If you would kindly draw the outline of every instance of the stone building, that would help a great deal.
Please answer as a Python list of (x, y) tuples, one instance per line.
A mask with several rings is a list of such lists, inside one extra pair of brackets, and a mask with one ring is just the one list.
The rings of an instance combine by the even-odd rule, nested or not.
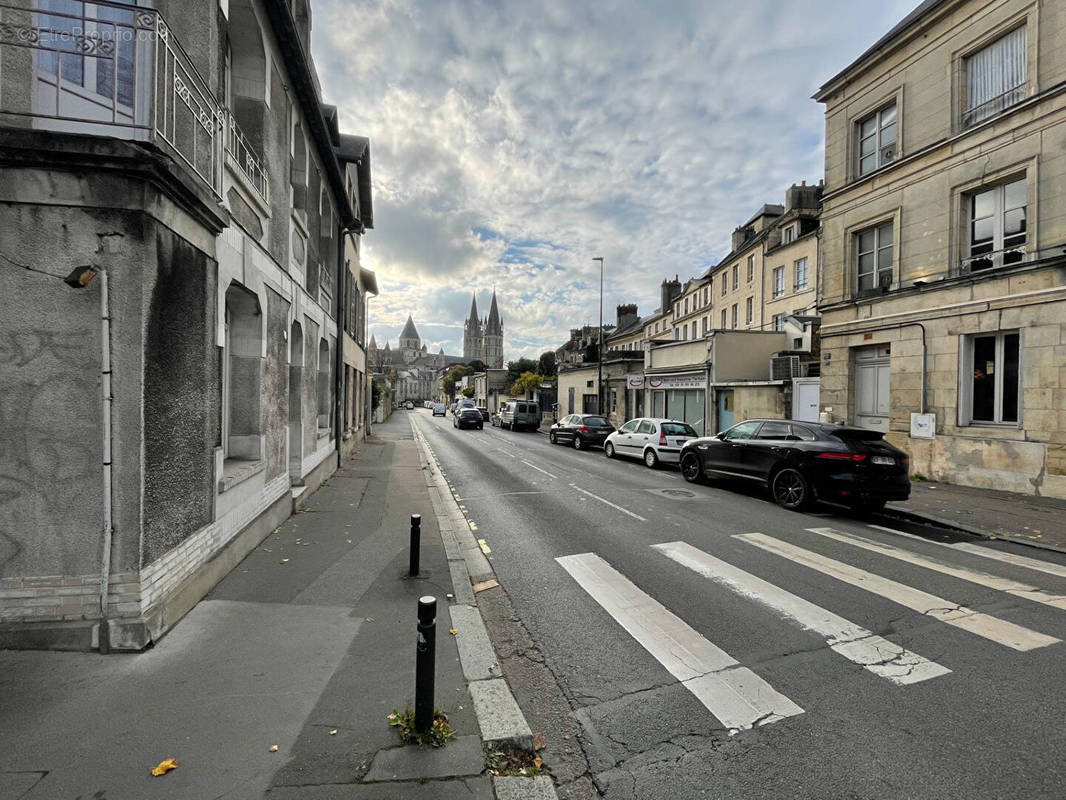
[(442, 371), (454, 365), (466, 363), (467, 359), (445, 354), (442, 346), (437, 354), (430, 354), (427, 347), (421, 340), (410, 314), (398, 338), (398, 347), (394, 350), (387, 341), (384, 348), (378, 348), (376, 341), (372, 336), (369, 348), (369, 357), (374, 372), (389, 375), (395, 392), (394, 397), (395, 402), (411, 401), (416, 403), (439, 399), (439, 379)]
[(350, 298), (358, 328), (372, 274), (353, 282), (361, 233), (372, 224), (368, 144), (342, 139), (334, 110), (323, 105), (309, 54), (310, 12), (307, 0), (157, 0), (149, 7), (97, 2), (45, 3), (8, 0), (0, 10), (0, 292), (6, 301), (0, 331), (0, 646), (140, 650), (166, 631), (292, 511), (294, 492), (312, 490), (335, 469), (344, 414), (342, 398), (363, 393), (358, 335), (340, 353), (339, 307)]
[(489, 315), (482, 320), (478, 316), (476, 301), (476, 294), (472, 297), (471, 312), (464, 325), (464, 337), (463, 358), (468, 362), (480, 359), (489, 369), (498, 369), (503, 367), (503, 323), (498, 310), (496, 292), (493, 290)]
[(927, 0), (816, 93), (826, 113), (825, 188), (822, 200), (822, 405), (824, 416), (881, 430), (911, 454), (911, 471), (961, 484), (1066, 498), (1066, 255), (1066, 148), (1062, 137), (1066, 126), (1066, 5), (1056, 0)]

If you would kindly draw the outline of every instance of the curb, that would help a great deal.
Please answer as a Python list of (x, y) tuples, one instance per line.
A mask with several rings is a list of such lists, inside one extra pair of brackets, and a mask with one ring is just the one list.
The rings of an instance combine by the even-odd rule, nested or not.
[(897, 507), (889, 504), (883, 511), (884, 515), (919, 523), (930, 523), (955, 530), (988, 540), (1006, 541), (1052, 552), (1066, 553), (1066, 547), (1050, 544), (1012, 535), (985, 530), (940, 516)]
[[(503, 676), (477, 604), (474, 585), (490, 580), (497, 585), (493, 568), (483, 552), (465, 516), (461, 505), (423, 434), (412, 416), (409, 421), (420, 453), (427, 485), (447, 556), (452, 579), (454, 599), (449, 600), (449, 613), (458, 632), (456, 638), (462, 667), (484, 742), (489, 745), (514, 747), (533, 753), (533, 733)], [(502, 778), (496, 775), (493, 782), (497, 796), (509, 800), (557, 800), (552, 779), (546, 775), (532, 778)]]

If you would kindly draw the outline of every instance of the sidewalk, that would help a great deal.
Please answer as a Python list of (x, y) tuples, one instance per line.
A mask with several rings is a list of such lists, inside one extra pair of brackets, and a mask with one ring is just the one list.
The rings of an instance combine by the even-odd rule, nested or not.
[[(332, 798), (554, 797), (549, 778), (492, 778), (486, 773), (483, 740), (531, 744), (532, 736), (501, 677), (477, 609), (466, 564), (492, 574), (441, 478), (414, 437), (406, 414), (375, 427), (372, 439), (148, 652), (133, 655), (0, 651), (0, 797), (39, 800), (63, 797), (313, 800)], [(428, 594), (438, 598), (435, 702), (455, 726), (456, 738), (441, 749), (404, 747), (386, 718), (393, 709), (413, 708), (417, 599)], [(410, 515), (422, 514), (421, 575), (408, 579)], [(178, 769), (154, 778), (149, 770), (168, 757), (179, 761)]]

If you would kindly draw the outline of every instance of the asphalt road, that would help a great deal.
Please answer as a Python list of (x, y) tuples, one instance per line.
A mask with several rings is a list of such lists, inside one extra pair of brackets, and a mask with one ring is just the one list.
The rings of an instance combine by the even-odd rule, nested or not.
[[(522, 626), (546, 680), (505, 660), (503, 665), (528, 716), (551, 723), (546, 763), (568, 751), (570, 763), (557, 767), (560, 797), (655, 798), (1060, 798), (1066, 796), (1062, 688), (1066, 677), (1066, 558), (1021, 547), (974, 545), (971, 539), (882, 519), (864, 520), (826, 508), (803, 514), (780, 510), (759, 491), (685, 484), (675, 468), (649, 470), (640, 463), (549, 444), (545, 435), (494, 429), (456, 431), (447, 419), (418, 408), (410, 417), (424, 435), (485, 547), (506, 595), (496, 626)], [(1035, 559), (1026, 565), (980, 554), (990, 552)]]

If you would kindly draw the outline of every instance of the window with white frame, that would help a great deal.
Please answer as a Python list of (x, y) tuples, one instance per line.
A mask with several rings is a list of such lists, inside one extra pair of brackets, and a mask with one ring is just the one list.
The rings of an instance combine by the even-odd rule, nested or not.
[(774, 269), (772, 275), (772, 294), (773, 298), (777, 298), (782, 297), (785, 293), (785, 269), (783, 265)]
[(897, 122), (896, 105), (894, 102), (858, 122), (858, 175), (865, 175), (894, 160), (897, 154)]
[(702, 322), (703, 334), (705, 335), (709, 332), (710, 326), (710, 316), (704, 316)]
[(808, 286), (808, 262), (807, 257), (794, 261), (794, 291), (805, 290)]
[(785, 244), (792, 243), (795, 239), (795, 225), (789, 225), (784, 228), (783, 233), (783, 243)]
[(727, 292), (728, 279), (727, 275), (723, 271), (722, 280), (721, 295), (725, 296)]
[(745, 313), (746, 323), (750, 325), (753, 321), (753, 314), (754, 306), (753, 297), (748, 297), (746, 300), (746, 311)]
[(720, 329), (727, 329), (727, 309), (722, 309), (720, 314), (721, 320)]
[(686, 297), (683, 304), (684, 308), (684, 314), (687, 315), (689, 311), (689, 299), (690, 298)]
[(960, 399), (959, 408), (960, 424), (1017, 424), (1019, 420), (1019, 400), (1021, 396), (1020, 335), (1018, 331), (992, 333), (963, 336), (960, 364)]
[(890, 221), (855, 233), (857, 289), (860, 293), (891, 285), (893, 274), (893, 223)]
[(968, 255), (964, 260), (965, 266), (971, 271), (1018, 263), (1024, 260), (1027, 234), (1027, 206), (1028, 192), (1026, 178), (988, 188), (984, 188), (965, 197), (966, 210), (968, 215)]
[(989, 118), (1024, 99), (1026, 95), (1027, 73), (1027, 29), (1024, 25), (1013, 30), (965, 59), (965, 77), (964, 106), (962, 122), (964, 127), (978, 123)]
[(737, 290), (739, 286), (739, 265), (733, 265), (732, 270), (732, 289)]
[(784, 331), (785, 327), (784, 318), (785, 320), (785, 314), (777, 314), (773, 316), (773, 331), (778, 332)]
[(750, 254), (747, 259), (747, 282), (752, 282), (754, 275), (754, 254)]
[(738, 312), (739, 304), (732, 304), (732, 328), (735, 329), (738, 327)]

